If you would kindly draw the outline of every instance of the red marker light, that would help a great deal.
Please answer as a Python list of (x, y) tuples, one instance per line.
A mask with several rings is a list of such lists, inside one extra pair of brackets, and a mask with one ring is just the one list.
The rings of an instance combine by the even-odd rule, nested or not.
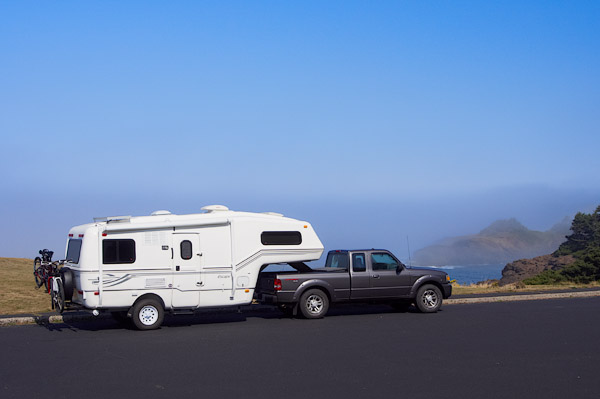
[(68, 234), (68, 237), (73, 237), (73, 234)]
[(106, 237), (107, 235), (106, 231), (105, 233), (104, 231), (102, 234), (103, 237)]
[(84, 236), (84, 234), (79, 234), (78, 236), (79, 238), (83, 238)]
[(99, 291), (95, 291), (97, 292), (94, 292), (94, 295), (98, 296), (99, 295)]

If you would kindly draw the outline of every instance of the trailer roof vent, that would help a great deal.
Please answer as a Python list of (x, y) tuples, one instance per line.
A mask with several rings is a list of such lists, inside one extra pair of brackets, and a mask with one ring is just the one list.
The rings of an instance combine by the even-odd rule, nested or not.
[(166, 215), (171, 215), (172, 213), (170, 211), (166, 210), (158, 210), (151, 213), (151, 216)]
[(223, 205), (208, 205), (210, 206), (205, 206), (201, 208), (201, 210), (206, 212), (207, 213), (217, 212), (224, 211), (229, 211), (229, 208)]

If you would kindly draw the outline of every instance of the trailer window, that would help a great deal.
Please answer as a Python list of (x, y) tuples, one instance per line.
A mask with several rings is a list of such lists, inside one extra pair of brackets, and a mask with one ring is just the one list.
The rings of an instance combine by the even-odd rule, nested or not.
[(67, 250), (66, 259), (70, 262), (76, 264), (80, 263), (79, 262), (82, 240), (80, 239), (69, 239)]
[(103, 264), (119, 264), (134, 263), (136, 258), (135, 245), (135, 241), (131, 239), (105, 239), (103, 242)]
[(263, 245), (300, 245), (302, 242), (302, 237), (300, 232), (296, 231), (266, 231), (261, 234), (261, 241)]
[(191, 241), (187, 240), (185, 240), (180, 243), (180, 250), (181, 258), (185, 260), (188, 260), (192, 258), (192, 245)]

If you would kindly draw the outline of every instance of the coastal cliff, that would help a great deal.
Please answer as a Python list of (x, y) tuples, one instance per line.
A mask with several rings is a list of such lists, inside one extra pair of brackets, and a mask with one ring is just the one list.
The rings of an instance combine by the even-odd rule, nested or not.
[(547, 270), (560, 270), (569, 265), (575, 262), (575, 258), (571, 255), (558, 256), (553, 254), (549, 254), (527, 259), (521, 259), (507, 264), (502, 271), (502, 277), (499, 282), (500, 285), (504, 285), (517, 282), (537, 275)]

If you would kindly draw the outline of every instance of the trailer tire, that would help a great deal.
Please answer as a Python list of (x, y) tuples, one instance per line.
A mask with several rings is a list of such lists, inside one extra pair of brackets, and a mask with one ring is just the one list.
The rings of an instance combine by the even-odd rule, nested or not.
[(323, 318), (326, 314), (328, 310), (329, 304), (329, 300), (326, 294), (322, 290), (318, 289), (310, 289), (305, 292), (302, 295), (299, 302), (300, 310), (303, 316), (308, 319), (312, 319)]
[(153, 298), (144, 298), (135, 303), (132, 309), (132, 320), (135, 327), (140, 330), (150, 330), (159, 328), (164, 318), (164, 310), (160, 302)]

